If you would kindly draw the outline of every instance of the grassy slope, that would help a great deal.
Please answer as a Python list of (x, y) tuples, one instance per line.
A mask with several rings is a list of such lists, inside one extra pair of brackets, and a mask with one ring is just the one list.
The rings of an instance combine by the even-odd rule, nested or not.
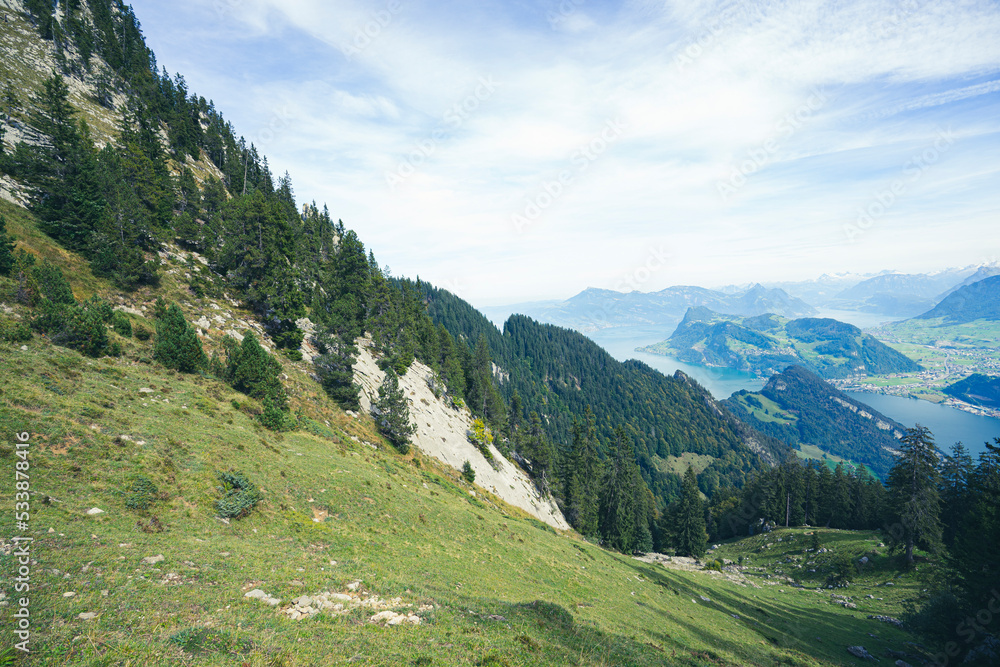
[[(746, 589), (701, 574), (667, 571), (545, 529), (541, 524), (485, 496), (471, 497), (452, 471), (352, 442), (372, 436), (365, 425), (321, 405), (311, 431), (277, 435), (264, 431), (229, 402), (237, 396), (214, 380), (166, 373), (157, 367), (109, 359), (91, 360), (35, 340), (26, 352), (8, 346), (0, 350), (0, 425), (2, 432), (31, 431), (35, 592), (32, 599), (37, 664), (239, 664), (236, 653), (251, 664), (336, 665), (358, 655), (360, 664), (410, 664), (425, 656), (442, 665), (479, 664), (492, 650), (501, 664), (655, 665), (671, 654), (678, 664), (851, 664), (842, 646), (813, 646), (805, 640), (814, 634), (859, 643), (874, 626), (859, 615), (833, 608), (815, 609), (812, 594)], [(401, 596), (406, 603), (437, 605), (420, 627), (382, 628), (366, 624), (361, 613), (293, 622), (270, 607), (243, 599), (242, 592), (256, 586), (286, 600), (326, 589), (336, 591), (355, 578), (382, 597)], [(241, 469), (265, 490), (266, 502), (248, 519), (227, 525), (214, 518), (214, 470)], [(120, 494), (137, 472), (152, 478), (164, 497), (150, 510), (166, 525), (166, 532), (148, 535), (137, 526), (148, 514), (127, 509)], [(216, 627), (222, 649), (184, 657), (171, 637), (186, 629)], [(10, 595), (11, 558), (4, 558), (4, 591)], [(8, 517), (13, 494), (6, 483), (3, 487), (4, 512)], [(141, 558), (161, 554), (166, 560), (155, 566), (141, 565)], [(107, 513), (91, 518), (83, 513), (96, 505)], [(78, 613), (98, 612), (98, 620), (81, 621)], [(7, 444), (2, 458), (11, 468), (14, 460)], [(114, 440), (120, 434), (130, 434), (134, 442)], [(180, 579), (162, 584), (171, 572)]]
[(110, 290), (110, 285), (107, 281), (94, 277), (90, 270), (89, 264), (78, 255), (65, 249), (38, 229), (35, 218), (23, 208), (0, 198), (0, 215), (6, 219), (7, 233), (14, 237), (17, 243), (16, 247), (55, 264), (67, 276), (76, 298), (82, 300), (88, 298), (96, 293), (106, 296)]

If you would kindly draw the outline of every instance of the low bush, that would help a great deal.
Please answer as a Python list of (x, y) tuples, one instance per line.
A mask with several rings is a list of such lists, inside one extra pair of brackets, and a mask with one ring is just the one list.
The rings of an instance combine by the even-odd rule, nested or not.
[(217, 487), (222, 496), (214, 505), (222, 518), (240, 519), (249, 515), (257, 504), (263, 499), (256, 486), (241, 473), (237, 472), (220, 472), (216, 475), (222, 486)]

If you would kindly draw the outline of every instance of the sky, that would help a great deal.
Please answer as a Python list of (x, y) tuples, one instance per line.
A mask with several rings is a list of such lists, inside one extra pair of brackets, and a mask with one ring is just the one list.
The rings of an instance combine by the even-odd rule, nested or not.
[(997, 261), (1000, 249), (1000, 4), (995, 1), (944, 2), (917, 0), (602, 2), (595, 0), (171, 0), (136, 0), (132, 5), (161, 67), (183, 74), (192, 91), (207, 98), (267, 157), (275, 177), (289, 171), (299, 203), (314, 201), (354, 230), (393, 275), (418, 276), (481, 306), (570, 297), (588, 287), (649, 292), (680, 284), (709, 286), (815, 278), (824, 273), (920, 272)]

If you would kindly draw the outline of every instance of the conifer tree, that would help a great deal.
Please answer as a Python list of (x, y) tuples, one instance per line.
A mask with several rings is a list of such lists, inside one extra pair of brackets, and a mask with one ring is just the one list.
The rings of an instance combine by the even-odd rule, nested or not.
[(261, 401), (269, 401), (281, 410), (285, 410), (287, 400), (285, 392), (279, 378), (281, 371), (280, 363), (262, 347), (252, 333), (247, 333), (238, 347), (231, 344), (227, 362), (227, 378), (232, 386), (237, 390)]
[(0, 275), (9, 276), (14, 266), (14, 255), (15, 243), (13, 237), (6, 233), (6, 219), (0, 215)]
[(955, 543), (961, 524), (964, 520), (969, 508), (969, 482), (975, 469), (971, 457), (963, 444), (960, 442), (953, 445), (950, 455), (944, 458), (941, 471), (942, 483), (941, 493), (943, 528), (942, 538), (945, 545), (951, 548)]
[(33, 119), (33, 124), (51, 140), (49, 145), (28, 147), (23, 143), (19, 144), (11, 161), (15, 175), (28, 181), (34, 188), (32, 208), (41, 220), (44, 231), (74, 249), (82, 249), (87, 246), (92, 232), (98, 225), (104, 205), (95, 150), (86, 123), (76, 123), (76, 111), (69, 102), (69, 89), (60, 75), (55, 73), (45, 81), (37, 100), (39, 111)]
[(941, 543), (940, 500), (939, 490), (940, 476), (937, 466), (937, 458), (930, 430), (919, 425), (907, 431), (900, 443), (900, 455), (888, 476), (889, 508), (893, 525), (889, 531), (890, 546), (895, 550), (904, 549), (907, 563), (912, 566), (914, 560), (913, 551), (917, 546), (936, 553)]
[(156, 343), (154, 349), (154, 357), (165, 366), (183, 372), (192, 373), (207, 367), (208, 361), (194, 328), (185, 319), (183, 313), (176, 304), (171, 304), (163, 318), (156, 322)]
[(638, 493), (637, 485), (642, 482), (634, 456), (633, 445), (623, 429), (619, 428), (610, 449), (608, 461), (604, 469), (604, 478), (602, 483), (598, 516), (599, 531), (605, 544), (612, 548), (625, 553), (631, 553), (638, 545), (640, 536), (639, 523), (640, 513), (645, 522), (644, 510), (637, 501)]
[(522, 444), (523, 454), (530, 462), (530, 469), (531, 475), (538, 485), (543, 494), (549, 493), (551, 489), (549, 484), (554, 461), (554, 451), (542, 428), (540, 416), (535, 412), (531, 412), (529, 419), (528, 430), (523, 439)]
[[(1000, 438), (995, 438), (993, 443), (985, 442), (985, 451), (980, 454), (978, 464), (969, 475), (966, 500), (968, 507), (955, 540), (955, 545), (950, 563), (959, 573), (958, 586), (965, 609), (972, 615), (981, 614), (982, 609), (995, 607), (995, 598), (1000, 580), (1000, 551), (996, 547), (1000, 542)], [(986, 632), (994, 633), (999, 619), (994, 614), (992, 623), (982, 629)], [(982, 616), (978, 616), (978, 623), (983, 623)]]
[(403, 454), (408, 453), (410, 446), (410, 439), (416, 429), (410, 422), (409, 408), (407, 400), (399, 386), (398, 377), (391, 368), (386, 370), (384, 379), (378, 390), (378, 398), (371, 406), (371, 413), (376, 422), (381, 433)]
[(578, 531), (587, 537), (598, 534), (598, 509), (601, 472), (597, 449), (595, 418), (588, 406), (582, 420), (574, 425), (572, 452), (568, 464), (569, 469), (565, 502), (568, 518)]
[(345, 410), (358, 410), (360, 406), (359, 396), (360, 386), (354, 382), (354, 374), (353, 367), (358, 350), (355, 346), (344, 341), (331, 331), (314, 337), (314, 342), (321, 354), (312, 361), (321, 383), (328, 396)]
[(682, 494), (676, 516), (676, 540), (679, 553), (693, 557), (698, 558), (704, 555), (707, 545), (707, 535), (704, 516), (704, 510), (697, 484), (697, 480), (693, 469), (689, 466), (684, 475), (683, 480)]
[(853, 504), (850, 492), (849, 478), (845, 471), (843, 462), (838, 462), (834, 471), (831, 489), (832, 493), (829, 499), (832, 507), (831, 522), (834, 527), (841, 528), (846, 528), (849, 523)]

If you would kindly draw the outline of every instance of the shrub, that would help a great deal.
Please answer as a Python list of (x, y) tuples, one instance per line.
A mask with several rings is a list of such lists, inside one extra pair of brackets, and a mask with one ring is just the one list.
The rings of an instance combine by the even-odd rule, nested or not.
[(24, 323), (5, 318), (0, 319), (0, 341), (15, 343), (22, 343), (30, 341), (32, 336), (30, 328)]
[(468, 460), (466, 460), (463, 465), (461, 472), (462, 478), (470, 484), (474, 483), (476, 476), (476, 474)]
[(17, 302), (30, 306), (36, 305), (41, 297), (39, 285), (33, 270), (35, 260), (34, 256), (19, 249), (13, 254), (13, 264), (10, 275), (15, 284), (14, 291), (14, 297)]
[(54, 303), (62, 305), (74, 305), (76, 301), (68, 282), (60, 269), (46, 260), (40, 264), (33, 267), (32, 271), (44, 298)]
[(137, 324), (133, 329), (133, 334), (135, 338), (141, 341), (148, 341), (152, 336), (152, 332), (147, 328), (140, 324)]
[(163, 319), (167, 313), (168, 309), (167, 304), (162, 297), (157, 297), (157, 298), (154, 304), (153, 311), (153, 315), (154, 319), (159, 320)]
[(221, 486), (216, 488), (223, 496), (214, 503), (221, 517), (225, 518), (240, 519), (250, 514), (255, 506), (263, 499), (256, 486), (241, 473), (237, 472), (218, 472), (217, 476)]
[(167, 368), (190, 373), (207, 367), (208, 361), (194, 328), (186, 321), (180, 308), (175, 304), (171, 304), (162, 318), (158, 319), (156, 326), (156, 342), (154, 350), (154, 357)]
[(476, 418), (472, 423), (472, 428), (467, 433), (467, 438), (471, 443), (475, 444), (477, 448), (490, 463), (495, 468), (493, 464), (494, 458), (489, 447), (494, 441), (494, 435), (482, 419)]
[(277, 360), (261, 347), (254, 335), (248, 333), (240, 344), (234, 345), (235, 341), (229, 337), (229, 342), (224, 340), (224, 347), (227, 353), (227, 362), (225, 372), (226, 380), (237, 390), (259, 400), (270, 398), (279, 409), (285, 409), (285, 393), (278, 377), (281, 371), (281, 366)]
[(112, 315), (111, 323), (116, 333), (127, 338), (133, 336), (133, 330), (130, 319), (128, 317), (123, 311), (115, 311)]
[(107, 303), (95, 296), (88, 300), (67, 309), (63, 306), (56, 305), (47, 299), (43, 302), (41, 315), (35, 320), (34, 325), (49, 333), (53, 343), (65, 347), (78, 350), (88, 356), (96, 357), (116, 352), (120, 355), (120, 347), (113, 349), (108, 337), (106, 324), (110, 316), (111, 309)]
[(155, 500), (159, 491), (155, 484), (145, 476), (137, 475), (132, 481), (129, 487), (124, 493), (126, 507), (139, 510), (148, 510), (151, 505)]
[(293, 361), (302, 361), (303, 357), (302, 352), (298, 349), (288, 349), (284, 351), (286, 357)]

